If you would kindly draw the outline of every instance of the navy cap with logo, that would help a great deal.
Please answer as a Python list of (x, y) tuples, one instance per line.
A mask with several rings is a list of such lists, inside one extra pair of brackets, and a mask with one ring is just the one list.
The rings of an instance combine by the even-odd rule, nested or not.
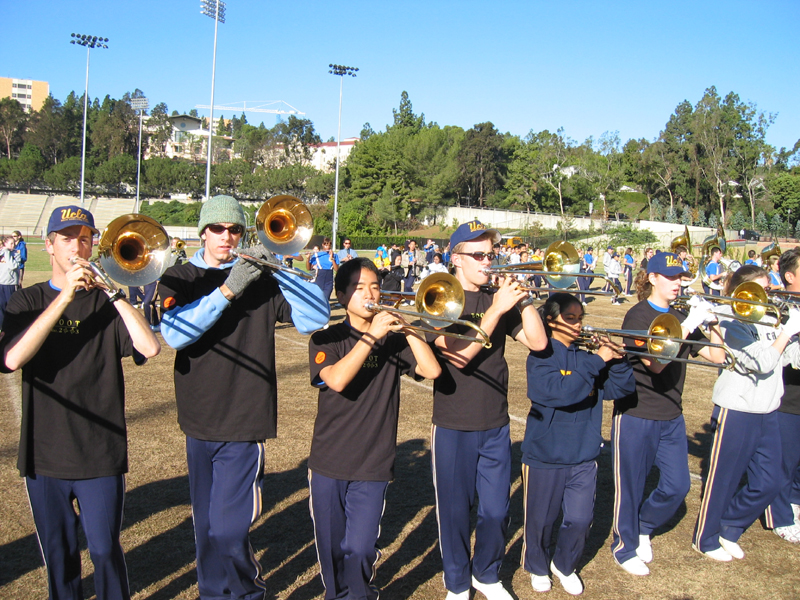
[(85, 209), (76, 205), (70, 205), (57, 208), (52, 212), (49, 220), (47, 230), (48, 235), (53, 232), (57, 232), (72, 226), (78, 225), (88, 227), (95, 233), (99, 233), (95, 227), (93, 214)]
[(459, 226), (450, 239), (450, 245), (451, 249), (455, 249), (458, 244), (471, 241), (485, 234), (491, 234), (492, 244), (497, 243), (501, 241), (501, 236), (499, 232), (493, 229), (487, 229), (479, 220), (473, 220)]
[(681, 275), (687, 272), (683, 265), (683, 263), (675, 253), (662, 252), (649, 259), (647, 266), (647, 273), (657, 273), (669, 277)]

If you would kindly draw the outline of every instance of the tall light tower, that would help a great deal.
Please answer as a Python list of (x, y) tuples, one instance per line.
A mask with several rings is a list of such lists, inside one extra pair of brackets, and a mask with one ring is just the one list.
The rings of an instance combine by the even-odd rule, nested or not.
[(69, 43), (87, 47), (86, 76), (86, 80), (84, 100), (83, 130), (82, 139), (81, 180), (80, 197), (80, 203), (83, 208), (84, 202), (85, 178), (86, 141), (87, 123), (88, 99), (89, 70), (90, 60), (90, 50), (94, 48), (103, 49), (107, 49), (108, 38), (72, 33), (70, 37), (74, 38)]
[(142, 152), (141, 148), (142, 140), (142, 128), (143, 112), (149, 108), (149, 102), (147, 98), (141, 97), (132, 98), (130, 102), (132, 108), (139, 111), (139, 136), (138, 145), (137, 168), (137, 179), (136, 196), (135, 213), (139, 213), (140, 201), (140, 177)]
[(212, 157), (213, 108), (214, 104), (215, 76), (216, 56), (218, 23), (225, 23), (225, 17), (226, 3), (220, 0), (201, 0), (201, 14), (208, 16), (215, 20), (214, 38), (214, 47), (212, 65), (212, 72), (210, 114), (208, 124), (209, 128), (208, 137), (208, 142), (206, 184), (206, 201), (210, 196), (210, 184)]
[(339, 110), (337, 138), (336, 164), (335, 173), (335, 192), (334, 211), (332, 233), (332, 248), (336, 250), (337, 246), (338, 212), (338, 191), (339, 179), (340, 157), (340, 145), (341, 125), (342, 103), (343, 77), (347, 75), (349, 76), (356, 77), (356, 72), (360, 69), (352, 67), (334, 64), (329, 64), (329, 73), (340, 76), (340, 87)]

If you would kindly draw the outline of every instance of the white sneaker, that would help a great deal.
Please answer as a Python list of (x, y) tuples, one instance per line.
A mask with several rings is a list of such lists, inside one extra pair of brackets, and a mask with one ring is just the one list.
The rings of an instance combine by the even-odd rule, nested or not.
[(637, 556), (631, 558), (621, 564), (615, 560), (620, 567), (627, 572), (633, 575), (642, 576), (649, 575), (650, 571), (646, 564)]
[(502, 585), (501, 581), (489, 584), (480, 583), (473, 575), (472, 580), (472, 587), (479, 591), (489, 600), (513, 600), (512, 596), (509, 593)]
[(547, 592), (551, 590), (551, 579), (547, 576), (541, 576), (531, 573), (531, 581), (532, 589), (537, 592)]
[(775, 527), (773, 530), (774, 533), (783, 539), (791, 543), (800, 543), (800, 526), (793, 524), (793, 525), (781, 527)]
[(649, 535), (639, 535), (639, 545), (636, 550), (636, 555), (645, 563), (651, 563), (653, 559), (653, 554), (651, 542)]
[(746, 555), (738, 543), (728, 540), (720, 536), (719, 541), (722, 548), (730, 555), (734, 558), (739, 559), (743, 559)]
[(448, 590), (448, 593), (445, 600), (469, 600), (469, 590), (460, 593), (456, 593)]
[(790, 504), (791, 507), (793, 512), (795, 524), (800, 526), (800, 505), (796, 504)]
[(699, 547), (692, 543), (692, 548), (704, 555), (714, 560), (722, 562), (731, 562), (733, 558), (725, 549), (721, 547), (711, 551), (703, 552)]
[(582, 582), (576, 572), (574, 570), (570, 575), (566, 576), (562, 574), (555, 566), (553, 561), (550, 566), (552, 573), (558, 577), (562, 586), (566, 592), (572, 595), (580, 595), (584, 589)]

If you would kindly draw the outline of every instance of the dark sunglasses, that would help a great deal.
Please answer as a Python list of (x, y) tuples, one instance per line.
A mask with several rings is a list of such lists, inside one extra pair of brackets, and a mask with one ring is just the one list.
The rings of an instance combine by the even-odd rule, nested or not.
[(474, 260), (479, 261), (486, 259), (490, 260), (490, 261), (495, 259), (497, 255), (493, 252), (475, 252), (471, 253), (457, 253), (461, 255), (471, 256)]
[(229, 227), (219, 224), (211, 224), (207, 226), (208, 230), (217, 235), (221, 234), (226, 230), (233, 235), (242, 235), (244, 231), (244, 227), (241, 225), (233, 225)]

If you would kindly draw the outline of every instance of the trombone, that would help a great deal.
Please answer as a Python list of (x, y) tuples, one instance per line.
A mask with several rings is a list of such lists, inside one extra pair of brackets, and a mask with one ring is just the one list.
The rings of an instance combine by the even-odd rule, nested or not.
[[(313, 233), (313, 218), (305, 205), (295, 197), (287, 195), (280, 195), (272, 198), (265, 202), (258, 210), (255, 219), (255, 229), (258, 239), (267, 250), (274, 254), (289, 255), (294, 254), (305, 247), (308, 243)], [(304, 271), (283, 265), (279, 263), (248, 256), (246, 248), (238, 250), (231, 250), (231, 255), (273, 270), (283, 271), (311, 281), (314, 276)]]
[[(769, 325), (776, 328), (780, 326), (782, 313), (780, 307), (770, 303), (767, 293), (761, 285), (754, 281), (747, 281), (738, 285), (729, 297), (725, 296), (715, 296), (703, 294), (692, 294), (692, 296), (683, 295), (678, 297), (671, 303), (674, 308), (683, 311), (689, 310), (689, 299), (694, 295), (708, 300), (715, 304), (732, 306), (732, 315), (715, 312), (717, 314), (735, 319), (742, 322)], [(763, 319), (768, 314), (774, 315), (774, 321)]]
[(545, 256), (542, 262), (530, 262), (489, 267), (482, 271), (488, 275), (538, 275), (543, 276), (552, 288), (548, 288), (520, 285), (521, 289), (531, 292), (548, 291), (552, 292), (553, 288), (565, 290), (576, 284), (578, 277), (597, 278), (605, 280), (610, 286), (613, 291), (608, 292), (585, 290), (577, 290), (582, 294), (612, 296), (617, 297), (622, 295), (622, 290), (610, 279), (603, 275), (591, 273), (580, 273), (580, 263), (577, 252), (571, 243), (564, 241), (556, 241), (549, 245), (545, 252)]
[[(432, 273), (421, 282), (417, 292), (381, 292), (381, 301), (394, 303), (390, 306), (370, 302), (364, 306), (373, 312), (386, 312), (418, 319), (426, 325), (408, 325), (409, 328), (425, 333), (430, 333), (482, 344), (485, 349), (492, 345), (488, 334), (477, 325), (469, 321), (459, 319), (464, 307), (465, 299), (463, 288), (455, 277), (446, 273)], [(478, 337), (446, 331), (442, 329), (452, 324), (467, 326), (475, 331)], [(398, 309), (400, 302), (414, 299), (415, 311)]]
[[(600, 336), (616, 336), (646, 342), (647, 352), (626, 349), (626, 354), (636, 356), (654, 359), (663, 364), (670, 362), (680, 362), (714, 368), (734, 369), (736, 362), (735, 357), (729, 348), (723, 344), (717, 344), (707, 341), (683, 340), (681, 324), (673, 314), (663, 314), (656, 317), (651, 323), (647, 331), (636, 330), (605, 329), (588, 326), (582, 327), (580, 335), (576, 343), (590, 349), (596, 349), (597, 345), (593, 338)], [(705, 361), (677, 357), (683, 343), (723, 349), (728, 360), (722, 364), (718, 364)]]

